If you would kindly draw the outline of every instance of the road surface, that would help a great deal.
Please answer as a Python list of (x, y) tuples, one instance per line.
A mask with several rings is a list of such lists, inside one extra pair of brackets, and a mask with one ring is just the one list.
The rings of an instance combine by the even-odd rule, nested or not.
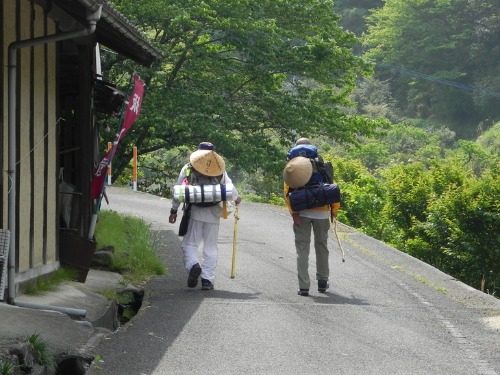
[[(298, 296), (295, 256), (291, 216), (282, 208), (243, 201), (239, 209), (236, 267), (236, 278), (230, 278), (234, 217), (221, 221), (217, 275), (213, 292), (186, 288), (187, 273), (182, 266), (180, 239), (177, 235), (178, 224), (168, 224), (170, 201), (124, 188), (108, 187), (109, 204), (102, 208), (140, 217), (151, 223), (159, 254), (168, 268), (168, 275), (156, 278), (146, 285), (146, 297), (140, 312), (131, 322), (109, 336), (94, 351), (103, 362), (93, 364), (90, 373), (96, 375), (121, 374), (131, 375), (242, 374), (323, 374), (500, 375), (500, 300), (470, 288), (449, 276), (382, 243), (344, 226), (338, 229), (347, 258), (343, 264), (333, 231), (329, 243), (330, 250), (331, 288), (327, 293), (319, 293), (313, 287), (309, 297)], [(310, 263), (311, 280), (314, 276), (315, 256), (311, 250)]]

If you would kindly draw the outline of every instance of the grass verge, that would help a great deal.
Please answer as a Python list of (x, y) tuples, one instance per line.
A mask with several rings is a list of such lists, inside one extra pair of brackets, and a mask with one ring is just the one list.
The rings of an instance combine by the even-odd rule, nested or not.
[(121, 274), (127, 283), (138, 285), (157, 275), (162, 275), (166, 273), (166, 269), (163, 263), (156, 253), (153, 240), (151, 236), (150, 226), (142, 220), (131, 216), (120, 214), (114, 211), (101, 211), (99, 215), (96, 227), (95, 236), (97, 243), (97, 248), (102, 248), (108, 246), (112, 246), (114, 250), (110, 266), (110, 270)]

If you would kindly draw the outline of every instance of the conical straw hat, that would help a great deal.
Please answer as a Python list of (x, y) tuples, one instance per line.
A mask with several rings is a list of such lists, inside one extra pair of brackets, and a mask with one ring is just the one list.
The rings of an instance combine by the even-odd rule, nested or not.
[(198, 172), (204, 175), (213, 177), (214, 176), (219, 176), (223, 174), (225, 170), (225, 164), (224, 159), (213, 150), (196, 150), (191, 154), (190, 158), (190, 162), (194, 169)]
[(299, 156), (292, 159), (288, 162), (283, 171), (283, 177), (285, 182), (289, 187), (294, 188), (302, 187), (308, 182), (312, 175), (313, 171), (312, 163), (308, 158)]

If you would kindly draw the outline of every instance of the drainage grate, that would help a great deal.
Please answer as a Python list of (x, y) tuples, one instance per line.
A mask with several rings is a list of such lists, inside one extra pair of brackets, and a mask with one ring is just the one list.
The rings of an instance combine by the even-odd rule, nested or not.
[(4, 301), (4, 294), (7, 275), (7, 268), (9, 248), (10, 231), (6, 230), (0, 229), (0, 300)]

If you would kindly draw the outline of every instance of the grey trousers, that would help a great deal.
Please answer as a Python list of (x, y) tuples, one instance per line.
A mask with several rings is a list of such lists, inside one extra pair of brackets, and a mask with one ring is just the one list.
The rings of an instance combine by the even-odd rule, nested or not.
[(297, 266), (299, 289), (310, 289), (309, 266), (309, 258), (311, 238), (311, 227), (314, 234), (314, 245), (316, 256), (316, 280), (329, 280), (329, 252), (327, 242), (330, 225), (329, 219), (312, 219), (301, 216), (302, 222), (299, 224), (293, 224), (293, 229), (295, 236), (295, 244), (297, 256)]

